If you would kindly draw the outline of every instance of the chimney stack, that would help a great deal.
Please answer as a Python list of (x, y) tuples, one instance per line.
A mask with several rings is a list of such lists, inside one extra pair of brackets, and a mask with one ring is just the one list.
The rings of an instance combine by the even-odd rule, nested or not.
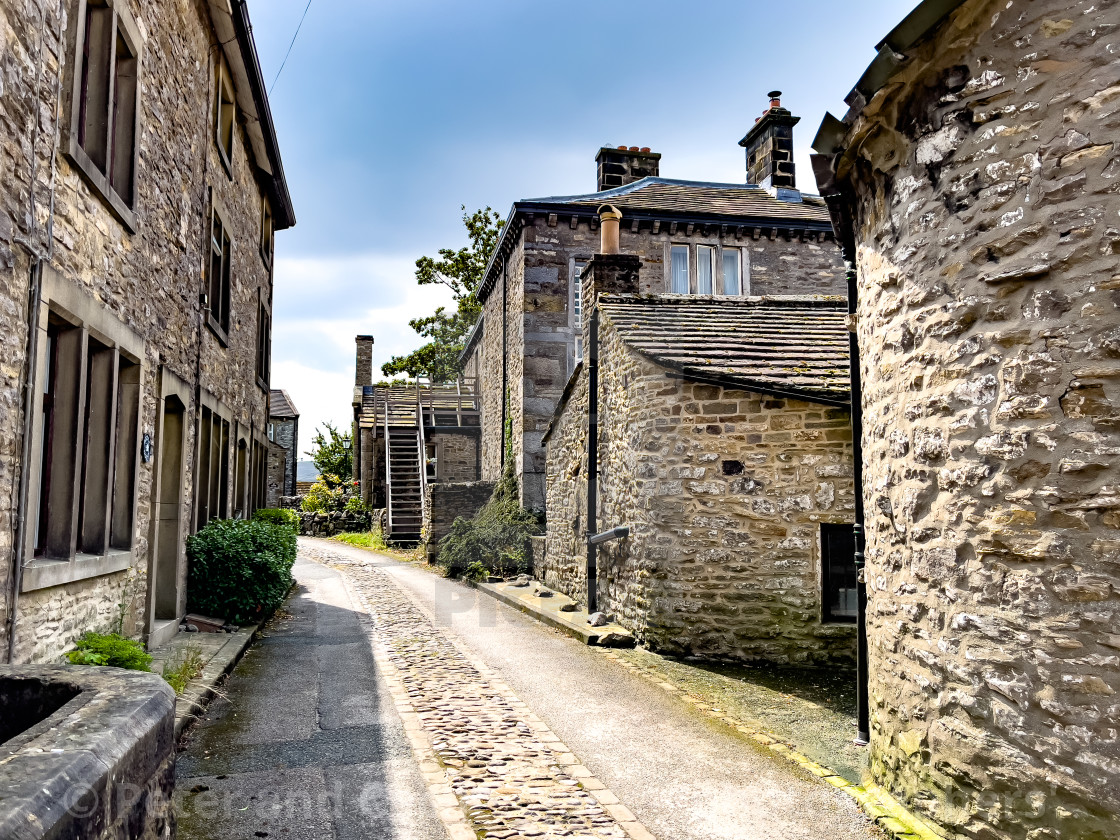
[(646, 177), (658, 177), (661, 154), (651, 152), (650, 147), (620, 146), (616, 148), (602, 147), (596, 156), (597, 170), (597, 191), (624, 186)]
[(796, 190), (796, 182), (793, 155), (793, 127), (800, 121), (800, 117), (794, 117), (788, 109), (781, 107), (781, 91), (771, 91), (768, 95), (770, 101), (769, 107), (738, 144), (746, 149), (747, 183), (775, 189)]
[(373, 364), (372, 360), (374, 340), (373, 336), (367, 335), (357, 335), (356, 340), (356, 364), (355, 387), (359, 388), (373, 384)]

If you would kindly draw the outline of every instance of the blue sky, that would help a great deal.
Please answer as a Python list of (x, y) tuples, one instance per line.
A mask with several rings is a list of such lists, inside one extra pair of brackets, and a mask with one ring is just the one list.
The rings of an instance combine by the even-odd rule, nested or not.
[[(783, 105), (803, 118), (795, 133), (799, 187), (816, 191), (808, 159), (810, 143), (826, 109), (842, 115), (844, 98), (873, 56), (873, 45), (912, 9), (917, 0), (862, 0), (852, 4), (826, 0), (590, 2), (575, 0), (560, 3), (315, 0), (272, 94), (272, 108), (298, 220), (297, 228), (278, 234), (274, 318), (273, 385), (288, 390), (301, 413), (301, 454), (317, 426), (327, 420), (349, 424), (355, 334), (375, 335), (375, 366), (419, 343), (406, 321), (448, 301), (441, 289), (417, 287), (412, 273), (416, 257), (465, 243), (460, 207), (492, 206), (504, 216), (519, 198), (587, 192), (595, 187), (594, 155), (601, 145), (645, 145), (660, 153), (663, 177), (736, 183), (745, 181), (743, 150), (736, 144), (765, 107), (768, 90), (783, 90)], [(250, 0), (250, 9), (264, 76), (272, 84), (307, 0)]]

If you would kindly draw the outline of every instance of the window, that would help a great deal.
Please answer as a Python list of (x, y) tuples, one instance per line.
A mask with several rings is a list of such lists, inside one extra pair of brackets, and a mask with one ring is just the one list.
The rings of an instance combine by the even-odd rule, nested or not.
[(234, 129), (236, 118), (236, 107), (232, 82), (229, 71), (224, 60), (220, 56), (215, 66), (215, 138), (223, 163), (232, 176)]
[(45, 357), (39, 370), (42, 381), (36, 502), (37, 524), (32, 550), (37, 558), (72, 561), (78, 555), (105, 557), (115, 550), (127, 553), (132, 544), (134, 495), (138, 428), (140, 365), (112, 345), (96, 339), (85, 324), (75, 325), (51, 310), (48, 315)]
[(740, 248), (723, 248), (722, 271), (722, 294), (730, 296), (743, 295), (742, 280), (742, 264), (743, 256)]
[(857, 615), (857, 588), (853, 526), (849, 524), (821, 524), (821, 550), (823, 581), (822, 618), (823, 622), (838, 623), (855, 622)]
[(199, 411), (199, 436), (198, 461), (196, 466), (195, 499), (196, 529), (201, 529), (212, 520), (225, 517), (228, 506), (230, 459), (230, 423), (215, 410), (205, 405)]
[(140, 58), (138, 33), (124, 3), (119, 0), (80, 0), (76, 19), (76, 50), (69, 133), (69, 154), (78, 167), (131, 230), (135, 229), (134, 215), (136, 154), (139, 108), (138, 103)]
[(261, 238), (260, 249), (262, 258), (266, 265), (271, 265), (273, 255), (274, 243), (274, 226), (271, 208), (267, 197), (262, 197), (261, 232)]
[(572, 296), (573, 326), (575, 333), (575, 344), (574, 361), (579, 362), (583, 357), (582, 312), (582, 273), (587, 263), (576, 261), (572, 273)]
[(713, 291), (713, 284), (715, 249), (713, 246), (697, 246), (697, 293), (701, 295), (711, 295)]
[(218, 332), (223, 343), (227, 340), (230, 325), (231, 271), (231, 240), (226, 226), (216, 208), (212, 208), (210, 254), (208, 289), (209, 325)]
[(270, 378), (271, 343), (271, 316), (265, 303), (262, 290), (258, 304), (258, 326), (257, 339), (256, 372), (259, 387), (267, 390)]
[(688, 294), (690, 290), (689, 265), (689, 247), (685, 245), (672, 245), (671, 250), (671, 276), (670, 291), (675, 294)]
[(270, 422), (267, 426), (267, 435), (269, 440), (275, 442), (275, 424)]

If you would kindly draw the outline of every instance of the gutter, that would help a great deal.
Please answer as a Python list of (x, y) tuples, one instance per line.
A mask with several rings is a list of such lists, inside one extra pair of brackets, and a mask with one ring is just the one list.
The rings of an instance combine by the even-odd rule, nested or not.
[(233, 0), (234, 11), (232, 19), (239, 47), (246, 61), (246, 69), (252, 97), (257, 110), (257, 116), (261, 126), (270, 165), (272, 172), (268, 176), (274, 201), (273, 214), (274, 230), (283, 230), (294, 226), (296, 222), (294, 207), (288, 188), (267, 93), (260, 66), (246, 0)]

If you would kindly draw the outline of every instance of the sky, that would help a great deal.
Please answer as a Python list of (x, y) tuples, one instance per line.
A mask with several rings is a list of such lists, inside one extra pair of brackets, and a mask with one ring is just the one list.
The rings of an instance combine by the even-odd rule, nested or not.
[(407, 322), (451, 301), (444, 289), (414, 283), (415, 259), (467, 244), (461, 211), (490, 206), (506, 217), (514, 200), (591, 192), (595, 187), (595, 153), (603, 145), (648, 146), (661, 154), (660, 175), (673, 179), (745, 183), (745, 155), (738, 142), (767, 106), (766, 93), (779, 88), (784, 106), (803, 119), (794, 131), (798, 187), (815, 193), (809, 146), (826, 111), (843, 116), (844, 99), (874, 56), (874, 45), (912, 9), (917, 0), (781, 0), (598, 2), (574, 0), (564, 2), (407, 0), (314, 0), (280, 73), (307, 0), (250, 0), (250, 11), (265, 81), (272, 86), (271, 105), (298, 224), (276, 238), (272, 385), (287, 390), (300, 412), (301, 459), (316, 429), (327, 421), (348, 429), (354, 374), (354, 335), (373, 334), (375, 373), (386, 360), (421, 345)]

